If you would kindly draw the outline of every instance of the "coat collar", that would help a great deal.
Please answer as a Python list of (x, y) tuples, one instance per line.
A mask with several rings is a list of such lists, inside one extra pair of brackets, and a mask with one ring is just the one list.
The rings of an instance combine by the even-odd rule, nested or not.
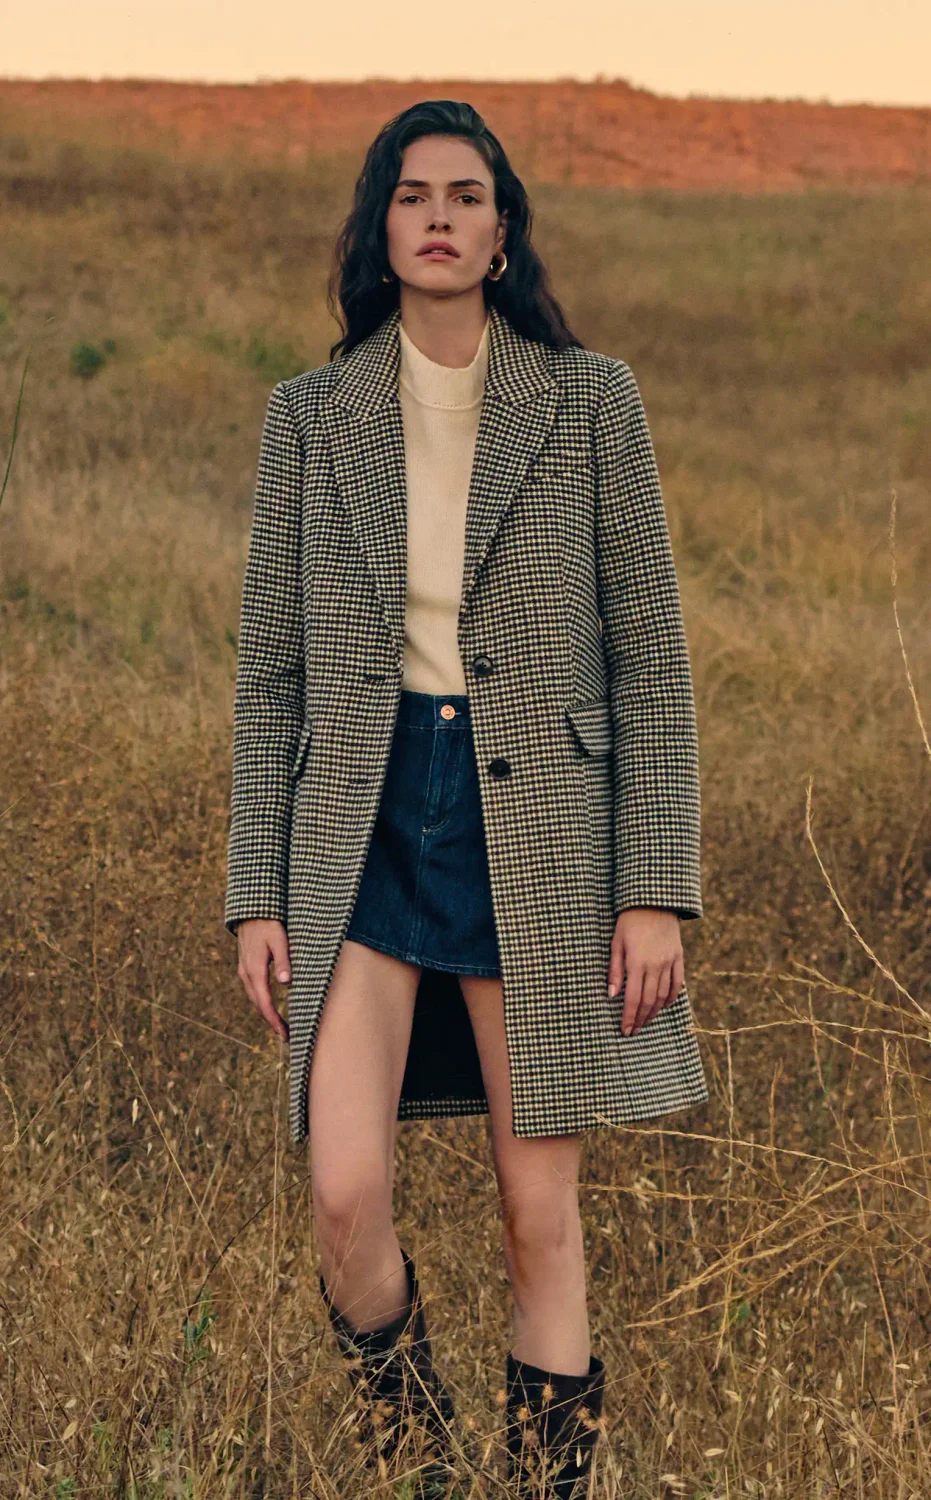
[[(398, 380), (400, 364), (400, 309), (395, 309), (373, 333), (337, 362), (332, 384), (321, 411), (339, 495), (369, 570), (394, 650), (403, 659), (405, 632), (407, 543), (406, 530), (407, 483), (403, 422)], [(548, 368), (546, 346), (521, 335), (492, 305), (489, 309), (489, 364), (476, 439), (465, 521), (464, 562), (459, 620), (460, 642), (472, 590), (502, 522), (553, 426), (560, 399), (560, 385)]]
[[(397, 391), (400, 357), (400, 308), (395, 308), (373, 332), (337, 363), (330, 394), (331, 401), (350, 407), (361, 419), (371, 415), (395, 397)], [(545, 346), (520, 334), (494, 306), (488, 308), (489, 332), (489, 356), (485, 390), (511, 404), (522, 404), (556, 383), (547, 366)]]

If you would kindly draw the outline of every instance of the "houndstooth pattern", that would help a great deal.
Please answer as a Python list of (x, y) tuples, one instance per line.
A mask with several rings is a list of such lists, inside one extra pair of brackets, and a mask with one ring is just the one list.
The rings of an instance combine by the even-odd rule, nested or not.
[[(622, 997), (605, 994), (611, 941), (618, 911), (635, 905), (671, 908), (684, 919), (701, 917), (698, 746), (690, 666), (659, 477), (638, 384), (627, 363), (587, 349), (554, 350), (520, 335), (492, 305), (488, 371), (468, 500), (458, 640), (469, 693), (502, 977), (515, 1135), (539, 1136), (652, 1117), (708, 1099), (687, 987), (633, 1037), (621, 1033)], [(349, 355), (279, 383), (270, 394), (260, 448), (253, 519), (243, 586), (235, 697), (226, 926), (254, 916), (285, 922), (290, 946), (290, 1128), (295, 1147), (306, 1139), (309, 1065), (326, 993), (354, 905), (387, 765), (402, 681), (406, 557), (405, 458), (398, 386), (400, 312), (396, 309)], [(488, 1104), (459, 986), (426, 970), (421, 980), (398, 1118), (485, 1113)], [(480, 656), (491, 659), (491, 673), (475, 670)]]

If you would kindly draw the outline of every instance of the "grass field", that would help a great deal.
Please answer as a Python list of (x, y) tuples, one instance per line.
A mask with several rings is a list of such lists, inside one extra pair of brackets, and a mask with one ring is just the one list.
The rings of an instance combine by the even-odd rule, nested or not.
[[(326, 159), (316, 171), (231, 160), (205, 163), (6, 129), (0, 144), (0, 482), (29, 355), (13, 464), (0, 512), (0, 985), (0, 1056), (0, 1495), (146, 1499), (389, 1495), (360, 1476), (344, 1435), (348, 1393), (319, 1299), (306, 1159), (286, 1149), (285, 1058), (244, 997), (222, 918), (238, 608), (262, 415), (273, 382), (325, 361), (338, 333), (324, 306), (329, 254), (357, 163)], [(573, 328), (586, 344), (627, 361), (640, 381), (660, 465), (693, 662), (702, 753), (705, 920), (683, 925), (687, 972), (713, 1095), (705, 1110), (588, 1137), (583, 1198), (593, 1343), (607, 1363), (609, 1438), (598, 1473), (598, 1499), (925, 1496), (931, 1455), (931, 1089), (931, 757), (918, 706), (931, 723), (931, 306), (927, 191), (706, 196), (539, 187), (535, 235)], [(500, 1391), (510, 1312), (484, 1119), (403, 1124), (398, 1167), (398, 1235), (417, 1257), (438, 1357), (463, 1415), (465, 1496), (503, 1496)]]

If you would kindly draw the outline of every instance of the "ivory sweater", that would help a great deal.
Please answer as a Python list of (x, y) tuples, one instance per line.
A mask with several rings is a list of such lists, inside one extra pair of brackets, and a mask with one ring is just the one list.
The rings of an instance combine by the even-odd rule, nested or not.
[(457, 636), (464, 556), (466, 507), (487, 368), (489, 327), (487, 321), (474, 359), (468, 367), (452, 368), (433, 362), (414, 344), (400, 323), (399, 391), (402, 411), (407, 481), (407, 570), (403, 689), (436, 694), (467, 693)]

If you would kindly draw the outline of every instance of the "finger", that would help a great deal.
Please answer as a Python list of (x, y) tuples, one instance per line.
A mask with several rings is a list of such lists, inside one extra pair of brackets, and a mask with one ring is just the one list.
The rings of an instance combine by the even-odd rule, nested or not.
[(272, 1001), (268, 977), (268, 965), (269, 953), (267, 948), (263, 942), (263, 951), (253, 953), (247, 961), (247, 972), (249, 979), (253, 1001), (260, 1010), (271, 1005)]
[(281, 926), (275, 930), (270, 940), (273, 966), (276, 977), (280, 983), (289, 983), (291, 978), (291, 969), (289, 955), (289, 947), (287, 934)]
[(655, 1002), (657, 989), (658, 971), (651, 965), (646, 968), (640, 1001), (634, 1025), (634, 1035), (641, 1030)]
[(264, 962), (250, 968), (249, 975), (253, 993), (253, 1002), (264, 1020), (282, 1038), (287, 1039), (287, 1027), (276, 1009), (271, 995), (268, 978), (268, 951), (266, 950)]
[(623, 978), (625, 952), (623, 938), (616, 929), (612, 939), (608, 977), (608, 997), (613, 998), (620, 990)]
[(684, 955), (681, 952), (673, 963), (673, 968), (671, 986), (671, 1002), (677, 998), (684, 986), (685, 982)]
[(622, 1031), (624, 1035), (630, 1035), (633, 1031), (642, 994), (642, 988), (644, 973), (644, 967), (642, 963), (630, 962), (627, 968), (625, 997), (622, 1016)]
[(258, 1005), (259, 1011), (263, 1018), (273, 1031), (283, 1040), (288, 1040), (288, 1027), (269, 997), (268, 1001), (262, 1000)]
[(254, 1005), (256, 1002), (251, 981), (244, 959), (240, 958), (237, 971), (239, 979), (242, 983), (248, 998)]
[(672, 997), (671, 982), (672, 962), (662, 965), (660, 970), (657, 985), (656, 998), (644, 1018), (642, 1024), (646, 1025), (667, 1004)]

